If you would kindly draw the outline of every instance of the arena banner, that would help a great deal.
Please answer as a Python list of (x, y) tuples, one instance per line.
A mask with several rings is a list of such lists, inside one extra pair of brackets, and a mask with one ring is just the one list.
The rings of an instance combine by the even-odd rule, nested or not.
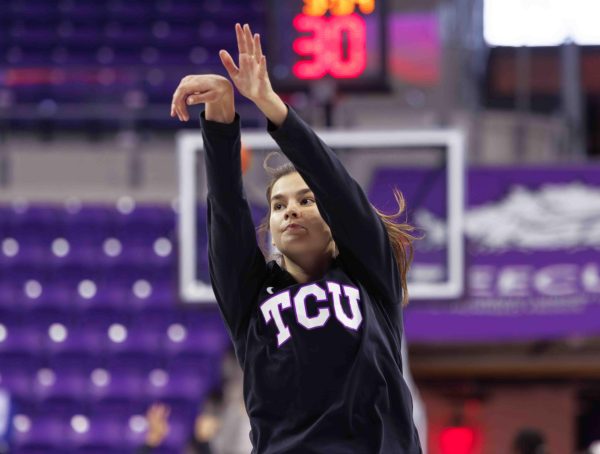
[[(518, 167), (470, 168), (468, 172), (465, 226), (466, 246), (466, 294), (461, 301), (413, 301), (405, 311), (405, 330), (409, 342), (521, 341), (536, 339), (574, 338), (600, 334), (600, 165), (576, 167)], [(419, 219), (424, 219), (434, 227), (443, 225), (443, 218), (434, 207), (424, 215), (427, 205), (416, 208)], [(402, 189), (402, 171), (398, 170), (398, 187)], [(424, 256), (435, 254), (435, 248), (430, 247)], [(406, 194), (409, 211), (411, 202), (410, 194)]]

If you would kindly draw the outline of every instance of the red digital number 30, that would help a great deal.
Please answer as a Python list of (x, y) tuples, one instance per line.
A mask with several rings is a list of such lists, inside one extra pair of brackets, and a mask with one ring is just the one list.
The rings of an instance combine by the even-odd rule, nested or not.
[[(363, 18), (355, 14), (329, 17), (300, 14), (294, 18), (293, 25), (298, 32), (305, 33), (311, 33), (312, 35), (297, 38), (293, 44), (293, 49), (298, 55), (312, 58), (297, 62), (293, 68), (294, 75), (300, 79), (317, 79), (329, 74), (336, 78), (353, 78), (358, 76), (365, 70), (367, 61), (366, 50), (366, 26)], [(346, 53), (344, 53), (344, 36), (346, 40)]]

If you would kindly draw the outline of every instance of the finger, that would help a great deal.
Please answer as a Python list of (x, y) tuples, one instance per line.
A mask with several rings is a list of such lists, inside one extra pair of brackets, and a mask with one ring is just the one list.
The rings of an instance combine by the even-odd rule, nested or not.
[(213, 90), (211, 90), (201, 93), (195, 93), (188, 96), (186, 100), (186, 105), (197, 105), (195, 104), (214, 102), (218, 100), (219, 97), (217, 92)]
[(185, 120), (186, 122), (189, 118), (188, 112), (186, 106), (187, 90), (180, 85), (176, 91), (174, 95), (173, 102), (175, 106), (175, 111), (180, 121)]
[(205, 102), (202, 96), (200, 95), (191, 95), (186, 98), (186, 105), (190, 106), (192, 105), (196, 105)]
[(189, 115), (188, 111), (186, 107), (184, 107), (180, 109), (181, 111), (181, 117), (182, 121), (188, 121), (189, 119)]
[(260, 40), (260, 36), (257, 32), (254, 36), (254, 43), (255, 55), (259, 58), (263, 56), (262, 49)]
[(247, 54), (242, 54), (244, 55), (240, 55), (240, 62), (239, 60), (240, 68), (240, 72), (247, 75), (252, 68), (251, 66), (252, 60), (255, 58), (251, 55)]
[(181, 119), (179, 101), (180, 101), (182, 89), (180, 84), (173, 94), (172, 103), (172, 109), (181, 121)]
[(185, 105), (185, 103), (181, 103), (178, 108), (178, 116), (180, 121), (187, 121), (189, 118), (189, 116), (187, 108)]
[(233, 78), (239, 72), (239, 68), (236, 66), (234, 61), (230, 54), (225, 50), (220, 50), (219, 55), (221, 60), (230, 77)]
[(240, 24), (238, 23), (237, 22), (235, 28), (239, 54), (245, 53), (247, 52), (246, 41), (245, 43), (244, 33)]
[(195, 105), (204, 102), (204, 100), (202, 94), (191, 94), (193, 95), (189, 95), (186, 99), (186, 104), (189, 105)]
[(175, 91), (172, 98), (171, 109), (171, 116), (179, 116), (178, 107), (177, 102), (180, 90), (179, 86)]
[(172, 104), (174, 113), (175, 113), (180, 121), (182, 120), (182, 116), (181, 105), (180, 96), (176, 91), (176, 94), (174, 94)]
[(267, 76), (266, 60), (266, 56), (262, 55), (260, 58), (259, 75), (259, 77), (263, 78)]
[(247, 52), (251, 55), (254, 55), (254, 45), (252, 35), (250, 28), (248, 24), (244, 24), (244, 30), (243, 28)]

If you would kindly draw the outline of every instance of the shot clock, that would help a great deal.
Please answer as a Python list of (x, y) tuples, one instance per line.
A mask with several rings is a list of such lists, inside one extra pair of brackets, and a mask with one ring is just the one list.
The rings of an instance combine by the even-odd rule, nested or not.
[(386, 70), (385, 33), (384, 19), (385, 15), (383, 0), (270, 0), (268, 10), (268, 52), (267, 57), (273, 83), (280, 89), (298, 89), (305, 88), (316, 81), (326, 79), (335, 80), (340, 89), (363, 90), (385, 89)]

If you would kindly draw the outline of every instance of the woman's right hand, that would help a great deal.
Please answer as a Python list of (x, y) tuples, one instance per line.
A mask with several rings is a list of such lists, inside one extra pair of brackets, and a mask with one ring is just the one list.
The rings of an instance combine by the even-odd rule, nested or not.
[(226, 78), (219, 75), (209, 74), (201, 75), (189, 75), (184, 77), (175, 91), (173, 95), (171, 110), (171, 117), (177, 116), (180, 121), (189, 121), (189, 116), (187, 106), (206, 103), (206, 119), (216, 121), (227, 123), (231, 123), (235, 117), (235, 109), (233, 97), (233, 87), (230, 81)]

